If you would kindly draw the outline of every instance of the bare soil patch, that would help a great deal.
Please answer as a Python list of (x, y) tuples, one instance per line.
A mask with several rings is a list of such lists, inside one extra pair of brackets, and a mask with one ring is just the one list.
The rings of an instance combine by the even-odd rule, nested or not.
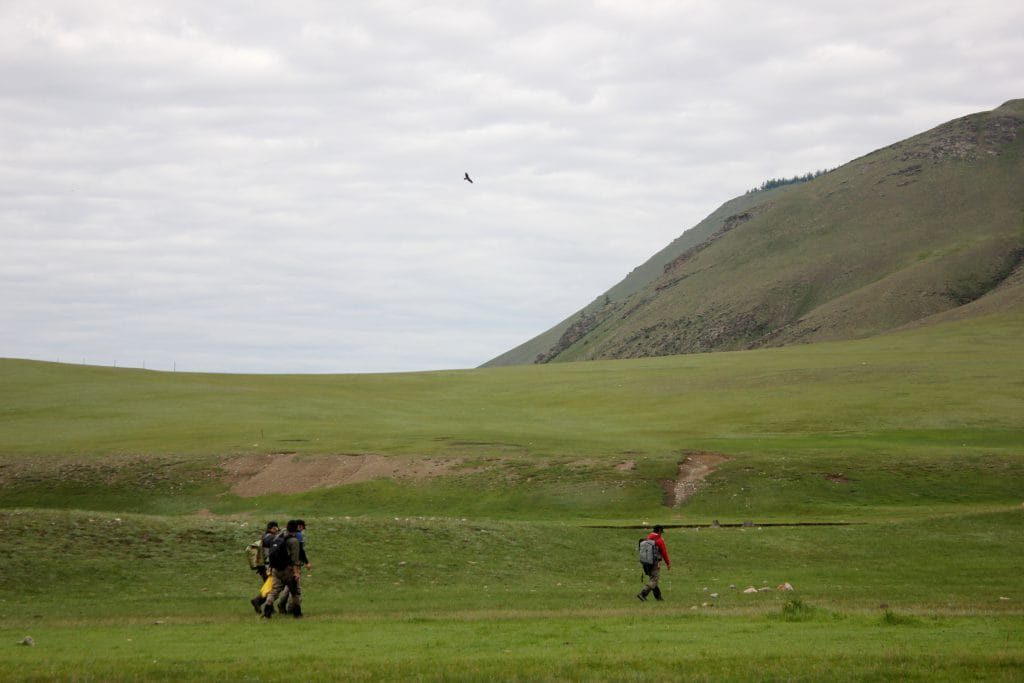
[(331, 487), (384, 478), (417, 480), (443, 475), (453, 467), (462, 463), (462, 459), (444, 458), (413, 458), (400, 456), (335, 454), (331, 455), (304, 455), (281, 453), (278, 454), (237, 456), (225, 462), (222, 466), (233, 493), (245, 498), (273, 493), (298, 493), (317, 488)]
[(665, 482), (664, 491), (664, 504), (669, 507), (675, 507), (681, 504), (696, 493), (703, 480), (722, 463), (728, 460), (727, 456), (717, 453), (696, 452), (686, 454), (685, 458), (679, 463), (677, 478), (673, 481), (669, 480)]

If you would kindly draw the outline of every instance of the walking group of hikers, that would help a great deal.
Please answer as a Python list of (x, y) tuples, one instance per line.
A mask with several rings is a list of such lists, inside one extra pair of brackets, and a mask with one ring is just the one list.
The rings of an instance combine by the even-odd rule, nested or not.
[(302, 618), (301, 599), (301, 567), (311, 568), (305, 549), (304, 533), (306, 525), (304, 520), (289, 520), (283, 532), (276, 521), (268, 522), (263, 537), (249, 545), (247, 551), (250, 566), (260, 579), (261, 585), (260, 593), (249, 602), (262, 618), (270, 619), (275, 611), (284, 614), (290, 613), (296, 618)]
[[(247, 551), (250, 566), (260, 579), (261, 585), (260, 593), (250, 601), (256, 612), (266, 619), (271, 618), (275, 611), (299, 618), (303, 616), (301, 606), (301, 567), (311, 568), (305, 549), (304, 533), (306, 525), (304, 520), (289, 520), (283, 532), (276, 521), (268, 522), (263, 537), (249, 545)], [(638, 554), (642, 569), (641, 582), (646, 578), (645, 585), (636, 597), (644, 602), (651, 593), (658, 602), (664, 599), (659, 585), (661, 564), (663, 560), (667, 569), (672, 569), (666, 544), (662, 536), (664, 529), (662, 525), (655, 525), (651, 533), (638, 542)]]

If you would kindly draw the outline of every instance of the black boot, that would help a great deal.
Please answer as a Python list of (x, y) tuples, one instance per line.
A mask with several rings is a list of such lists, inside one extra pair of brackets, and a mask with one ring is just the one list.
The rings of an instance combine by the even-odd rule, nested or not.
[(663, 599), (660, 588), (656, 586), (653, 590), (653, 592), (654, 596), (657, 601), (662, 601)]
[(636, 597), (641, 601), (646, 601), (647, 599), (647, 595), (649, 591), (649, 589), (645, 587), (638, 593)]
[(250, 603), (253, 607), (256, 613), (259, 614), (261, 611), (262, 604), (264, 599), (260, 597), (257, 597), (250, 600)]
[(263, 611), (262, 618), (268, 619), (272, 618), (273, 612), (274, 612), (274, 608), (272, 603), (268, 601), (263, 607)]
[(303, 617), (302, 611), (300, 605), (294, 605), (292, 611), (293, 616), (297, 619)]

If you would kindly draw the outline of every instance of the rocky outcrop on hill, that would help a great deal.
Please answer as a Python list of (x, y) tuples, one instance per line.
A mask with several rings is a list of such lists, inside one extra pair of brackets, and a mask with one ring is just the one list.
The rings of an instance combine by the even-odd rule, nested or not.
[(937, 127), (928, 136), (918, 136), (889, 148), (900, 152), (900, 160), (905, 161), (925, 159), (953, 159), (976, 160), (985, 156), (1000, 156), (1016, 140), (1024, 126), (1024, 120), (1017, 111), (1020, 100), (1007, 103), (991, 113), (976, 114), (960, 118)]

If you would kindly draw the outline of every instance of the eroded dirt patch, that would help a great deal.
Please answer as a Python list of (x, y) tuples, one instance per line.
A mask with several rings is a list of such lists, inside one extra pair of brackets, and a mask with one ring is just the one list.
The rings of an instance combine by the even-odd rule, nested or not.
[(673, 481), (666, 482), (664, 500), (666, 506), (675, 507), (681, 504), (694, 495), (705, 478), (723, 462), (730, 458), (718, 453), (696, 452), (686, 454), (685, 458), (679, 463), (677, 478)]
[(399, 479), (422, 479), (443, 475), (464, 460), (455, 458), (412, 458), (399, 456), (367, 455), (304, 455), (282, 453), (278, 454), (239, 456), (224, 462), (222, 466), (233, 493), (245, 498), (273, 493), (298, 493), (317, 488), (332, 487), (384, 478)]

